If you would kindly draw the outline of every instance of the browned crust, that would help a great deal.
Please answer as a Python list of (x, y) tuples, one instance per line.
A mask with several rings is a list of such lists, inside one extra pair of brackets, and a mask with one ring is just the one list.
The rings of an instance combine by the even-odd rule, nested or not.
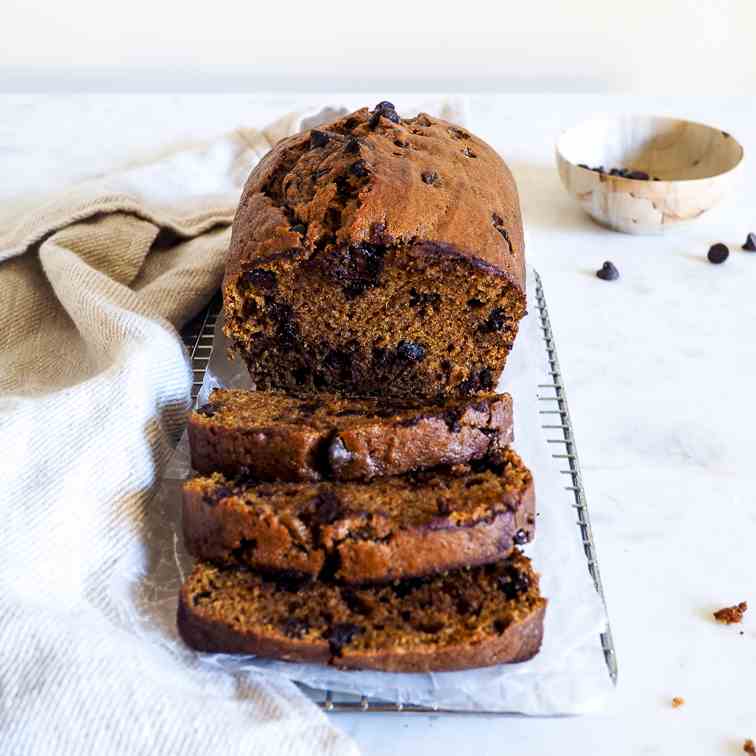
[(381, 418), (344, 428), (335, 423), (331, 430), (318, 430), (305, 426), (272, 425), (224, 427), (197, 412), (191, 414), (188, 425), (192, 465), (198, 472), (207, 474), (216, 471), (229, 475), (237, 474), (241, 467), (247, 467), (251, 475), (263, 480), (302, 481), (371, 479), (376, 476), (390, 476), (442, 464), (456, 464), (478, 459), (511, 443), (513, 438), (512, 399), (507, 393), (495, 396), (471, 399), (458, 420), (459, 430), (453, 432), (438, 411), (418, 409), (416, 425)]
[[(434, 253), (452, 254), (503, 273), (525, 297), (524, 241), (518, 195), (512, 174), (497, 152), (482, 140), (446, 121), (421, 113), (417, 118), (372, 130), (367, 125), (369, 114), (366, 107), (320, 129), (339, 131), (348, 119), (361, 122), (351, 133), (360, 139), (365, 154), (369, 154), (372, 171), (368, 185), (361, 193), (359, 206), (344, 221), (337, 238), (340, 245), (371, 241), (376, 223), (384, 228), (383, 236), (394, 241), (434, 245)], [(307, 150), (310, 133), (304, 132), (280, 141), (260, 162), (247, 180), (233, 226), (225, 287), (231, 285), (240, 270), (271, 256), (298, 250), (307, 255), (299, 234), (290, 231), (290, 222), (284, 211), (261, 192), (266, 182), (284, 166), (293, 151)], [(421, 170), (444, 165), (444, 183), (441, 189), (431, 194), (419, 179)], [(394, 141), (397, 137), (419, 147), (398, 153)], [(493, 211), (499, 216), (508, 236), (508, 243), (492, 223)], [(476, 157), (468, 160), (461, 156), (465, 148), (472, 150)], [(455, 213), (448, 213), (450, 204), (454, 206)]]
[(186, 547), (192, 555), (201, 560), (221, 562), (237, 561), (258, 569), (296, 573), (317, 577), (329, 561), (329, 554), (337, 553), (339, 558), (336, 577), (345, 583), (356, 584), (389, 582), (399, 578), (423, 576), (461, 567), (484, 564), (501, 559), (512, 551), (515, 535), (521, 530), (532, 540), (535, 525), (535, 496), (532, 479), (510, 508), (490, 518), (457, 526), (450, 522), (433, 523), (394, 531), (386, 541), (326, 538), (317, 547), (309, 533), (303, 533), (295, 521), (290, 523), (268, 511), (262, 512), (245, 504), (235, 495), (208, 504), (199, 491), (185, 486), (183, 498), (183, 528)]
[(187, 428), (191, 452), (192, 467), (203, 474), (218, 471), (233, 475), (243, 466), (250, 468), (258, 478), (266, 480), (317, 481), (322, 477), (317, 467), (318, 450), (324, 440), (323, 434), (305, 427), (296, 428), (268, 426), (262, 427), (226, 429), (219, 428), (210, 420), (195, 412), (190, 417)]
[(392, 651), (361, 652), (344, 649), (341, 656), (333, 657), (325, 639), (309, 640), (288, 639), (284, 635), (250, 631), (242, 633), (225, 623), (211, 618), (200, 611), (193, 610), (185, 585), (180, 594), (177, 618), (178, 630), (185, 643), (196, 650), (205, 652), (245, 654), (291, 661), (326, 663), (345, 669), (367, 669), (396, 672), (430, 672), (453, 671), (526, 661), (539, 651), (543, 636), (543, 624), (547, 600), (542, 598), (538, 607), (520, 622), (511, 624), (500, 634), (491, 634), (477, 644), (456, 644), (443, 647), (431, 647), (425, 650), (402, 651), (400, 647)]
[(328, 642), (324, 640), (312, 641), (300, 641), (280, 635), (267, 635), (252, 633), (239, 633), (225, 623), (193, 610), (185, 585), (179, 596), (177, 623), (179, 634), (187, 645), (200, 652), (250, 654), (265, 658), (320, 663), (327, 663), (330, 658)]
[(510, 625), (501, 635), (490, 635), (483, 641), (474, 645), (462, 643), (436, 648), (431, 653), (418, 651), (403, 652), (399, 649), (391, 653), (369, 652), (350, 652), (332, 660), (333, 665), (343, 669), (367, 669), (391, 672), (431, 672), (454, 671), (527, 661), (538, 653), (543, 640), (543, 624), (547, 600), (542, 598), (542, 605), (521, 622)]

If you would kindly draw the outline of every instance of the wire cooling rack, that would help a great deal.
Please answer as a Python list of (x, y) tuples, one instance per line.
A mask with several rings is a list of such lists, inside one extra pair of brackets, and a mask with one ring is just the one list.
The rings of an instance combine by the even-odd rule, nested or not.
[[(575, 510), (587, 562), (587, 567), (599, 595), (605, 601), (573, 430), (541, 279), (535, 271), (536, 302), (552, 383), (538, 385), (543, 429), (555, 437), (546, 440), (554, 449), (553, 458), (563, 460), (564, 468), (560, 472), (566, 476), (570, 484), (564, 487), (575, 501), (571, 505)], [(192, 400), (196, 401), (212, 352), (215, 325), (221, 309), (221, 299), (218, 293), (205, 310), (184, 329), (182, 336), (190, 356), (193, 373)], [(393, 712), (503, 714), (500, 712), (466, 712), (408, 704), (384, 702), (361, 696), (313, 690), (302, 686), (306, 693), (325, 710), (331, 712)], [(611, 631), (608, 625), (599, 638), (611, 681), (616, 684), (618, 671)]]

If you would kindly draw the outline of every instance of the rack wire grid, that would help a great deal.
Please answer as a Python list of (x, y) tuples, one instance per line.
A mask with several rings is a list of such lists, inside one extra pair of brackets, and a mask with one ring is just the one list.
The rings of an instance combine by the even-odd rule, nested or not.
[[(564, 461), (564, 467), (560, 472), (568, 477), (570, 484), (564, 487), (570, 492), (587, 561), (587, 567), (599, 596), (605, 601), (575, 440), (540, 274), (534, 271), (537, 307), (552, 383), (538, 385), (538, 400), (544, 408), (539, 411), (543, 419), (542, 428), (557, 436), (546, 441), (555, 448), (552, 458)], [(193, 375), (192, 400), (196, 402), (212, 353), (215, 328), (221, 309), (221, 298), (219, 292), (204, 310), (184, 329), (182, 336), (191, 360)], [(368, 697), (315, 690), (302, 686), (306, 693), (327, 712), (370, 712), (391, 713), (401, 712), (467, 714), (506, 714), (502, 712), (481, 711), (465, 712), (454, 710), (375, 700)], [(599, 638), (610, 678), (616, 685), (618, 671), (616, 655), (609, 623)]]

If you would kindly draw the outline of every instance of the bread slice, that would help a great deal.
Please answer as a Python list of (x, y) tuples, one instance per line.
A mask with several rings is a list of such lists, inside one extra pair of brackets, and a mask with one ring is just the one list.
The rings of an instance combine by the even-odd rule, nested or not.
[(257, 483), (241, 477), (230, 479), (218, 474), (193, 479), (184, 484), (183, 527), (187, 550), (200, 560), (241, 563), (260, 569), (312, 577), (327, 576), (348, 583), (376, 583), (494, 561), (507, 555), (515, 543), (522, 544), (531, 539), (534, 527), (534, 493), (531, 473), (510, 448), (499, 455), (466, 465), (441, 468), (400, 477), (376, 479), (370, 483)]
[(246, 568), (226, 568), (199, 562), (181, 589), (178, 612), (178, 629), (185, 642), (198, 651), (246, 654), (295, 661), (327, 663), (343, 668), (408, 672), (451, 671), (527, 660), (536, 654), (541, 644), (546, 600), (539, 595), (538, 580), (529, 559), (516, 550), (509, 559), (492, 564), (379, 587), (353, 588), (319, 582), (305, 584), (271, 579)]
[(371, 112), (364, 108), (322, 127), (281, 140), (256, 166), (245, 186), (234, 221), (223, 289), (226, 336), (246, 363), (257, 388), (434, 399), (494, 389), (526, 311), (524, 238), (516, 185), (508, 168), (492, 147), (465, 130), (425, 114), (404, 120), (384, 101)]
[(339, 480), (369, 479), (377, 476), (398, 475), (414, 469), (467, 462), (507, 446), (512, 440), (512, 401), (510, 395), (489, 393), (472, 399), (452, 400), (443, 405), (387, 402), (376, 399), (353, 399), (327, 395), (299, 398), (280, 393), (233, 390), (217, 390), (212, 393), (209, 403), (191, 415), (188, 428), (193, 468), (202, 473), (219, 471), (232, 476), (246, 466), (248, 475), (265, 480), (316, 481), (326, 477)]

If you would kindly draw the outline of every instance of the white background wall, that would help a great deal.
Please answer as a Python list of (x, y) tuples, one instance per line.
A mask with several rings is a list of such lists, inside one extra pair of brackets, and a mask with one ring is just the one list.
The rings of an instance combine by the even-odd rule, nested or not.
[(487, 0), (406, 0), (398, 4), (376, 0), (245, 1), (219, 0), (132, 0), (125, 2), (70, 0), (0, 0), (0, 90), (226, 90), (277, 89), (300, 90), (418, 90), (603, 91), (653, 93), (756, 93), (756, 0)]

